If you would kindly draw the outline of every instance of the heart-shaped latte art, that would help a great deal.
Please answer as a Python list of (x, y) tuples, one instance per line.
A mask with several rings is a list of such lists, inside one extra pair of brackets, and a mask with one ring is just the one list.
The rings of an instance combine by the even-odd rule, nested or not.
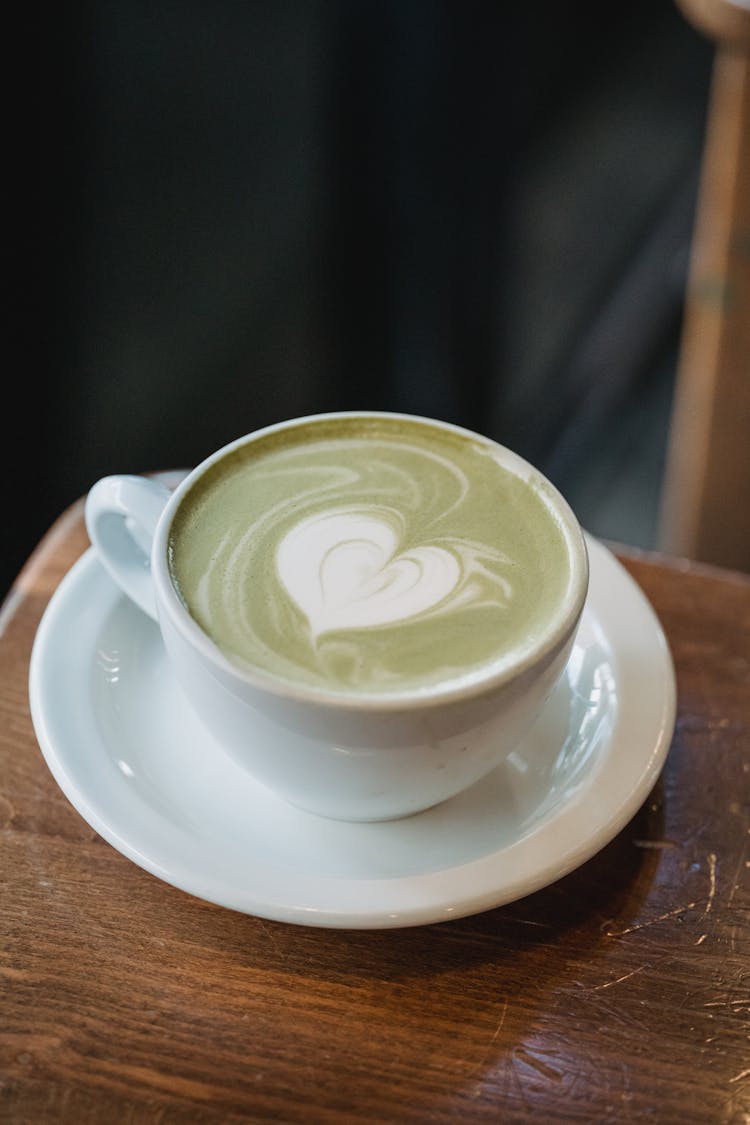
[(428, 612), (452, 594), (460, 584), (461, 569), (455, 554), (440, 546), (427, 544), (399, 552), (398, 535), (385, 519), (360, 511), (345, 510), (325, 513), (306, 518), (292, 528), (279, 543), (276, 558), (278, 576), (289, 595), (307, 618), (314, 637), (335, 630), (377, 627), (407, 620)]

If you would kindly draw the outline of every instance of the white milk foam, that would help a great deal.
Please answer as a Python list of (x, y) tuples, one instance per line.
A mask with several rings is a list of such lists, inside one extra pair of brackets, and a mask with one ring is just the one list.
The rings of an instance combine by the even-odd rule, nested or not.
[(353, 510), (333, 510), (304, 519), (284, 536), (277, 551), (276, 563), (279, 580), (307, 618), (314, 637), (335, 630), (384, 626), (426, 613), (447, 602), (461, 584), (462, 570), (456, 553), (442, 545), (424, 544), (399, 553), (399, 538), (390, 523), (369, 513)]

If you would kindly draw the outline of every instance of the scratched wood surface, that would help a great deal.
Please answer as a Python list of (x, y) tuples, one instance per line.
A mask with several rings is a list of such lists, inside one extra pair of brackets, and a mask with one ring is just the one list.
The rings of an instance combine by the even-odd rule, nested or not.
[(748, 794), (750, 787), (750, 579), (645, 556), (625, 560), (663, 621), (677, 663), (679, 723), (662, 778), (634, 821), (600, 854), (564, 880), (518, 903), (468, 919), (415, 929), (367, 933), (315, 930), (263, 921), (211, 906), (156, 880), (104, 843), (68, 804), (46, 768), (33, 734), (27, 703), (28, 656), (38, 620), (56, 584), (87, 544), (77, 505), (51, 531), (26, 567), (4, 607), (0, 635), (0, 932), (0, 1119), (12, 1122), (136, 1123), (213, 1122), (564, 1122), (747, 1123), (750, 1112), (750, 971)]

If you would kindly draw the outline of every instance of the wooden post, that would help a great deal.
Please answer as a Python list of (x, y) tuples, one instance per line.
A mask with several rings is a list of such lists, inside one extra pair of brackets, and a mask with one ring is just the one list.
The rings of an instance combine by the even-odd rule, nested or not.
[(697, 27), (717, 40), (702, 167), (702, 176), (694, 233), (662, 499), (660, 546), (670, 553), (750, 571), (750, 8), (727, 0), (683, 0), (682, 10)]

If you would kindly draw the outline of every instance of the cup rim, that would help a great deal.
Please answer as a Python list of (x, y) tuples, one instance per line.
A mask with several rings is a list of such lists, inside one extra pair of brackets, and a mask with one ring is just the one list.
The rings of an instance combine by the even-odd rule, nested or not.
[[(276, 422), (230, 441), (197, 464), (175, 489), (164, 508), (152, 544), (151, 571), (159, 618), (166, 613), (172, 626), (216, 671), (249, 687), (280, 699), (363, 713), (420, 710), (489, 695), (545, 662), (569, 639), (580, 618), (587, 595), (589, 574), (588, 554), (583, 532), (570, 506), (558, 489), (531, 463), (493, 439), (453, 423), (404, 412), (372, 410), (351, 410), (310, 414)], [(170, 529), (180, 504), (200, 478), (216, 463), (240, 448), (270, 434), (317, 422), (368, 418), (398, 420), (450, 431), (491, 447), (499, 456), (502, 466), (528, 482), (536, 481), (542, 486), (538, 492), (563, 531), (570, 567), (570, 581), (551, 623), (530, 646), (508, 662), (490, 664), (460, 680), (399, 691), (371, 692), (326, 689), (313, 684), (299, 683), (263, 669), (246, 668), (231, 660), (197, 623), (178, 594), (169, 573), (167, 544)]]

